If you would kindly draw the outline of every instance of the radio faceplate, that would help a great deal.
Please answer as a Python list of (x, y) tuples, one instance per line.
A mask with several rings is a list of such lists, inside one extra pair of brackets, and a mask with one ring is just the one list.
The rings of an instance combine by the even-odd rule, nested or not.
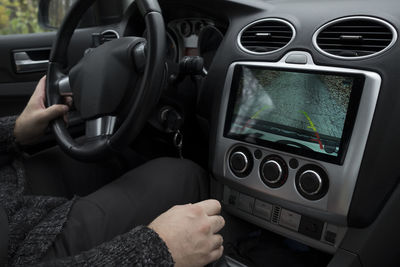
[[(341, 225), (347, 225), (346, 219), (354, 190), (373, 117), (381, 83), (381, 77), (376, 73), (359, 70), (321, 66), (315, 65), (310, 54), (303, 52), (290, 52), (278, 62), (274, 63), (254, 62), (236, 62), (231, 65), (228, 71), (219, 113), (219, 120), (217, 132), (216, 144), (214, 152), (213, 173), (222, 183), (227, 184), (252, 196), (315, 218)], [(365, 79), (363, 88), (352, 130), (349, 134), (347, 151), (340, 162), (333, 163), (315, 156), (308, 157), (301, 153), (294, 153), (282, 150), (263, 144), (252, 144), (242, 140), (225, 137), (224, 130), (227, 120), (232, 119), (227, 117), (229, 103), (234, 76), (235, 66), (248, 66), (252, 67), (304, 72), (308, 71), (313, 73), (353, 75), (362, 75)], [(231, 153), (238, 147), (243, 147), (250, 152), (243, 153), (252, 155), (245, 160), (252, 163), (251, 169), (242, 170), (244, 174), (239, 175), (232, 170)], [(300, 58), (306, 58), (306, 64), (299, 64), (291, 59)], [(236, 153), (237, 159), (236, 166), (244, 166), (240, 161), (241, 153)], [(284, 165), (288, 166), (286, 177), (281, 176), (286, 168), (278, 159), (284, 160)], [(266, 178), (262, 171), (275, 173)], [(270, 160), (264, 161), (269, 157), (278, 157)], [(282, 183), (277, 186), (272, 185), (278, 182)], [(267, 162), (268, 166), (261, 166)], [(294, 161), (298, 164), (289, 164)], [(315, 167), (310, 169), (307, 165)], [(262, 156), (258, 155), (261, 150)], [(303, 170), (304, 174), (298, 171)], [(302, 185), (298, 185), (301, 180)]]

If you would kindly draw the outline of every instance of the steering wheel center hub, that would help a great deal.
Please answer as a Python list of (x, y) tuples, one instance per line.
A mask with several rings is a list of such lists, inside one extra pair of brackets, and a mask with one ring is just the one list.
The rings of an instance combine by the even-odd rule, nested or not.
[(142, 38), (132, 37), (126, 37), (103, 44), (87, 54), (84, 57), (77, 65), (72, 68), (69, 75), (71, 87), (73, 92), (75, 105), (80, 114), (83, 119), (87, 120), (109, 115), (115, 115), (125, 96), (134, 94), (138, 77), (134, 63), (134, 51), (135, 47), (146, 41)]

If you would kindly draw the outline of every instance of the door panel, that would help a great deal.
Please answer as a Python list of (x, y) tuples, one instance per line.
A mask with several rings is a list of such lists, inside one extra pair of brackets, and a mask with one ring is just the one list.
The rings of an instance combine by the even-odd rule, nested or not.
[[(15, 62), (14, 52), (27, 52), (31, 60), (45, 60), (49, 58), (49, 53), (56, 36), (56, 31), (49, 33), (44, 33), (17, 35), (0, 36), (0, 117), (20, 114), (28, 101), (39, 79), (46, 74), (46, 70), (31, 72), (18, 73)], [(69, 66), (73, 66), (82, 58), (84, 51), (92, 45), (92, 34), (102, 32), (104, 29), (97, 27), (76, 30), (70, 44), (68, 56)], [(32, 154), (57, 144), (51, 132), (47, 130), (47, 134), (37, 143), (25, 148), (25, 151)], [(80, 136), (84, 131), (84, 125), (75, 112), (71, 112), (69, 122), (69, 130), (72, 136)]]
[[(26, 52), (32, 60), (48, 60), (49, 52), (56, 35), (56, 31), (49, 33), (44, 33), (20, 35), (14, 35), (0, 36), (0, 116), (19, 114), (22, 110), (33, 91), (37, 82), (42, 76), (46, 74), (46, 71), (41, 71), (18, 73), (15, 61), (14, 53), (19, 52)], [(100, 28), (81, 29), (76, 31), (72, 39), (69, 52), (69, 60), (71, 66), (80, 60), (87, 48), (91, 46), (93, 32), (99, 32)]]

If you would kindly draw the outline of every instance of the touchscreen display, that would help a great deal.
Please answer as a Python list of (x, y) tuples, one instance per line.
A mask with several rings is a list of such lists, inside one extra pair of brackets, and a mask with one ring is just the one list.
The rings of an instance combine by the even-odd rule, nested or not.
[[(284, 147), (294, 152), (301, 152), (306, 155), (324, 155), (328, 158), (337, 159), (343, 154), (343, 150), (353, 124), (361, 92), (360, 88), (362, 82), (360, 77), (348, 75), (327, 73), (316, 73), (269, 69), (257, 67), (237, 66), (235, 72), (232, 93), (230, 103), (230, 110), (225, 132), (226, 136), (257, 144), (273, 144), (277, 147)], [(349, 114), (351, 109), (355, 110), (353, 118)], [(360, 91), (355, 94), (351, 92), (358, 87)]]

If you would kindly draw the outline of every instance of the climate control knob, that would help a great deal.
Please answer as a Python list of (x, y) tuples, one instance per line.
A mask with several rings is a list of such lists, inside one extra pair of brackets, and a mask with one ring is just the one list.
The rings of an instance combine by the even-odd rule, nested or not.
[(301, 191), (305, 194), (312, 196), (317, 194), (321, 192), (323, 182), (322, 179), (318, 173), (312, 170), (308, 170), (304, 172), (299, 176), (299, 186)]
[(232, 172), (237, 176), (242, 178), (243, 177), (247, 176), (251, 172), (253, 165), (253, 161), (251, 152), (248, 149), (244, 147), (236, 147), (231, 153), (229, 157), (229, 165)]
[(243, 173), (247, 170), (249, 162), (249, 161), (247, 157), (244, 152), (239, 151), (237, 151), (232, 154), (230, 159), (230, 163), (232, 170), (236, 173)]
[(329, 180), (327, 175), (325, 171), (321, 168), (315, 165), (306, 165), (299, 170), (296, 176), (296, 187), (299, 193), (305, 198), (311, 200), (316, 200), (320, 199), (325, 196), (328, 191), (329, 185)]
[(284, 160), (277, 156), (267, 156), (262, 162), (260, 166), (260, 175), (264, 183), (270, 187), (275, 188), (282, 186), (286, 181), (287, 179), (288, 173), (288, 169), (286, 164)]

